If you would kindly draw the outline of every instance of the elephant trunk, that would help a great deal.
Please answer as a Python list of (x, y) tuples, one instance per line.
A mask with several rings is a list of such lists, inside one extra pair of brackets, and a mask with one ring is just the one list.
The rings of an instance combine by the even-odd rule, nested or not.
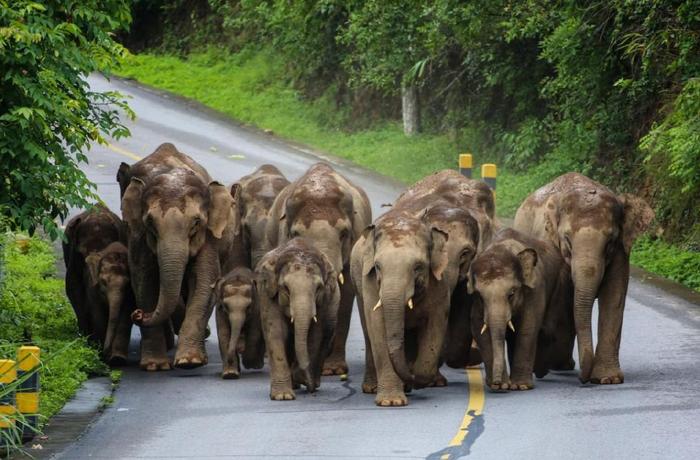
[(182, 283), (189, 256), (189, 245), (187, 240), (175, 239), (177, 240), (159, 240), (157, 250), (158, 256), (160, 287), (158, 301), (155, 310), (150, 314), (148, 313), (142, 314), (142, 319), (137, 323), (141, 326), (150, 327), (160, 325), (169, 319), (174, 312), (180, 300), (181, 290)]
[(507, 382), (503, 378), (505, 371), (505, 336), (507, 320), (504, 315), (490, 315), (488, 322), (489, 331), (491, 339), (492, 354), (493, 354), (492, 368), (491, 385), (500, 385)]
[(315, 303), (313, 298), (304, 296), (304, 298), (293, 298), (290, 303), (290, 309), (293, 316), (295, 355), (296, 353), (297, 363), (305, 381), (304, 383), (310, 393), (315, 391), (315, 382), (312, 376), (308, 345), (309, 332), (312, 318), (315, 318), (316, 312)]
[(404, 289), (395, 292), (384, 288), (380, 296), (382, 303), (382, 307), (387, 346), (392, 365), (397, 375), (406, 383), (410, 384), (414, 382), (414, 377), (407, 363), (404, 345), (405, 335), (405, 313), (407, 306), (407, 300)]
[(245, 314), (237, 313), (229, 313), (228, 317), (231, 331), (227, 352), (227, 358), (228, 364), (236, 364), (237, 370), (241, 369), (238, 363), (238, 351), (237, 346), (243, 327), (245, 320)]
[(124, 297), (121, 289), (117, 289), (113, 292), (111, 291), (107, 293), (108, 313), (108, 320), (105, 340), (103, 346), (103, 355), (108, 359), (110, 358), (113, 343), (116, 333), (119, 321), (119, 319)]
[(572, 264), (572, 276), (574, 284), (574, 316), (579, 356), (579, 363), (581, 371), (579, 379), (583, 382), (588, 382), (592, 370), (594, 358), (592, 332), (592, 310), (602, 276), (603, 268), (597, 260), (579, 261), (573, 259)]

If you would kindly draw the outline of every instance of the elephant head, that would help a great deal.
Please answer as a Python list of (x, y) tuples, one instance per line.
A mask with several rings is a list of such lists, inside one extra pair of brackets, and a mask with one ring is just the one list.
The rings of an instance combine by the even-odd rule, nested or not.
[(224, 373), (224, 378), (238, 378), (240, 371), (238, 359), (239, 352), (243, 357), (243, 363), (246, 368), (262, 368), (264, 358), (264, 344), (259, 315), (254, 299), (253, 273), (247, 268), (238, 267), (217, 281), (213, 288), (213, 302), (217, 309), (217, 313), (226, 320), (222, 326), (217, 323), (220, 340), (225, 339), (225, 343), (219, 342), (222, 349), (222, 356), (229, 368), (235, 370), (228, 374)]
[(108, 360), (111, 356), (113, 343), (119, 322), (120, 314), (124, 308), (130, 308), (127, 304), (131, 303), (131, 292), (127, 248), (119, 242), (114, 242), (101, 251), (92, 253), (85, 258), (91, 287), (98, 290), (102, 299), (108, 307), (108, 320), (105, 340), (103, 346), (103, 354)]
[[(320, 355), (328, 346), (335, 327), (334, 313), (328, 311), (328, 306), (337, 303), (339, 291), (335, 272), (327, 258), (314, 247), (311, 242), (300, 238), (296, 238), (288, 242), (275, 259), (259, 268), (260, 295), (268, 295), (282, 311), (284, 317), (288, 318), (294, 333), (294, 348), (297, 362), (304, 384), (310, 392), (315, 391), (316, 385), (314, 376), (321, 363), (311, 361), (326, 358)], [(325, 338), (319, 349), (312, 349), (309, 343), (310, 334), (320, 332)]]
[(505, 369), (505, 341), (507, 327), (515, 332), (513, 321), (520, 313), (522, 309), (528, 307), (525, 303), (527, 290), (535, 288), (542, 276), (541, 272), (536, 269), (538, 258), (537, 252), (532, 248), (525, 248), (517, 252), (501, 244), (496, 244), (489, 247), (475, 258), (471, 266), (471, 275), (468, 280), (468, 292), (479, 294), (483, 306), (484, 322), (481, 331), (482, 335), (488, 328), (490, 335), (493, 360), (491, 364), (492, 374), (491, 387), (497, 389), (502, 385), (501, 379)]
[[(348, 263), (354, 242), (354, 227), (355, 213), (352, 194), (348, 190), (344, 190), (333, 176), (334, 172), (328, 165), (320, 164), (311, 168), (303, 182), (294, 188), (286, 200), (281, 218), (288, 238), (303, 237), (313, 242), (314, 246), (326, 256), (332, 265), (335, 272), (340, 275)], [(341, 276), (340, 283), (344, 282)]]
[(380, 309), (383, 315), (388, 352), (395, 371), (404, 382), (424, 385), (431, 382), (435, 373), (428, 375), (413, 375), (407, 363), (404, 346), (405, 316), (408, 309), (412, 309), (425, 298), (429, 285), (441, 280), (448, 263), (447, 245), (449, 238), (446, 232), (437, 227), (428, 225), (425, 221), (406, 213), (392, 213), (379, 219), (376, 224), (367, 228), (364, 233), (367, 244), (362, 259), (363, 275), (376, 284), (379, 300), (376, 307)]
[(606, 271), (614, 260), (619, 260), (628, 265), (630, 252), (634, 241), (648, 226), (653, 219), (654, 212), (645, 201), (635, 196), (627, 194), (616, 196), (608, 189), (578, 174), (568, 174), (559, 179), (569, 187), (563, 187), (564, 191), (552, 195), (546, 204), (545, 231), (552, 243), (559, 248), (564, 259), (570, 267), (574, 290), (574, 316), (576, 327), (582, 381), (588, 381), (593, 365), (593, 348), (591, 324), (592, 307), (601, 287)]
[(443, 275), (449, 280), (449, 284), (452, 288), (459, 282), (466, 280), (470, 266), (479, 245), (479, 227), (476, 219), (467, 210), (445, 203), (438, 203), (428, 208), (423, 216), (423, 220), (429, 225), (442, 231), (449, 236), (444, 248), (448, 258), (448, 265)]
[[(159, 294), (157, 304), (153, 313), (145, 313), (141, 310), (135, 311), (132, 317), (137, 324), (148, 327), (162, 324), (170, 318), (180, 300), (181, 287), (188, 262), (197, 256), (206, 244), (216, 245), (227, 229), (237, 224), (237, 214), (234, 210), (234, 201), (226, 187), (215, 181), (206, 183), (200, 175), (189, 169), (175, 168), (148, 181), (133, 176), (122, 197), (122, 213), (127, 224), (131, 240), (145, 238), (148, 248), (156, 255), (159, 269)], [(209, 269), (216, 270), (216, 260), (206, 264)]]

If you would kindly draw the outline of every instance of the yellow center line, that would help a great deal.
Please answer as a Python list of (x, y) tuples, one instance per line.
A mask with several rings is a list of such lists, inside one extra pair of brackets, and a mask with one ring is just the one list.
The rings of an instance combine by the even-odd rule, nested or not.
[[(467, 368), (466, 372), (468, 387), (468, 403), (463, 420), (456, 434), (447, 446), (452, 447), (461, 446), (469, 432), (469, 427), (475, 417), (481, 415), (483, 410), (485, 398), (481, 367), (478, 368)], [(451, 454), (448, 453), (441, 456), (441, 460), (448, 460)]]
[(134, 153), (130, 151), (111, 143), (108, 143), (107, 146), (109, 149), (117, 153), (127, 157), (133, 160), (138, 161), (142, 159), (143, 158)]

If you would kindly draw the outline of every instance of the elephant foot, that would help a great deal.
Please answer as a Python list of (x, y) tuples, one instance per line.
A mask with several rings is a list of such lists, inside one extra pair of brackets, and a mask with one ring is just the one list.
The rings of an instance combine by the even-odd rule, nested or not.
[(272, 390), (270, 394), (271, 400), (278, 401), (282, 401), (295, 400), (295, 393), (291, 388), (286, 390)]
[(438, 371), (437, 375), (433, 381), (430, 385), (427, 386), (431, 387), (443, 387), (447, 386), (448, 383), (446, 377), (445, 377)]
[(222, 379), (229, 380), (235, 380), (240, 378), (240, 372), (236, 370), (232, 369), (225, 369), (222, 373), (221, 375)]
[(363, 393), (370, 394), (375, 394), (377, 391), (377, 382), (363, 382), (362, 387), (362, 389)]
[(382, 407), (396, 407), (405, 406), (409, 403), (406, 396), (403, 392), (399, 393), (381, 392), (376, 395), (375, 401), (376, 405)]
[(534, 384), (531, 382), (525, 382), (519, 383), (515, 382), (511, 382), (510, 386), (510, 390), (513, 391), (525, 391), (530, 390), (534, 388)]
[(335, 357), (331, 354), (324, 362), (323, 366), (322, 375), (326, 376), (337, 375), (343, 375), (348, 373), (348, 366), (346, 360), (342, 357)]
[(182, 351), (178, 350), (175, 359), (175, 367), (182, 369), (191, 369), (205, 365), (208, 363), (208, 359), (206, 353), (202, 351), (198, 350)]
[(506, 382), (501, 382), (489, 383), (489, 388), (491, 392), (500, 393), (504, 393), (509, 391), (510, 389), (510, 382), (508, 381), (504, 381)]
[(140, 369), (151, 372), (160, 371), (164, 371), (171, 370), (172, 368), (170, 361), (167, 357), (163, 358), (142, 358), (140, 364)]
[(590, 378), (590, 382), (594, 384), (608, 385), (611, 384), (622, 384), (624, 381), (624, 375), (620, 368), (602, 368), (594, 367)]
[(127, 356), (119, 353), (113, 353), (109, 358), (107, 362), (109, 366), (114, 367), (121, 367), (126, 366), (127, 362)]

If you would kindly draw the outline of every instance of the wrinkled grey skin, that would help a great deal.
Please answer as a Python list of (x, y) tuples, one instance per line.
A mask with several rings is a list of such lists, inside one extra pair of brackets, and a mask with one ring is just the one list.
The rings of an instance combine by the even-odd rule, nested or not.
[[(568, 173), (537, 190), (522, 203), (515, 216), (514, 227), (524, 233), (550, 242), (559, 249), (570, 271), (574, 287), (574, 314), (577, 337), (581, 381), (604, 384), (623, 384), (624, 378), (619, 361), (619, 349), (624, 308), (629, 278), (629, 255), (635, 239), (646, 230), (654, 217), (654, 211), (640, 198), (630, 194), (616, 195), (608, 188), (578, 173)], [(591, 321), (593, 304), (597, 297), (599, 306), (598, 343), (594, 356)]]
[(188, 156), (178, 151), (173, 144), (161, 144), (151, 155), (130, 166), (122, 164), (117, 177), (123, 192), (121, 207), (128, 231), (130, 273), (139, 274), (131, 280), (138, 306), (131, 319), (142, 328), (141, 367), (150, 371), (171, 369), (167, 351), (173, 326), (179, 336), (174, 363), (176, 367), (191, 368), (206, 364), (208, 359), (204, 345), (207, 322), (212, 313), (211, 294), (213, 285), (221, 273), (241, 263), (233, 254), (240, 239), (240, 218), (234, 199), (227, 188), (211, 179), (205, 169)]
[(222, 379), (239, 379), (241, 371), (240, 359), (242, 355), (243, 365), (249, 369), (261, 369), (264, 364), (265, 347), (259, 309), (257, 304), (254, 300), (254, 276), (251, 270), (246, 267), (237, 267), (219, 279), (214, 287), (213, 301), (216, 311), (216, 320), (219, 346), (222, 362)]
[(283, 189), (274, 202), (270, 210), (266, 233), (267, 248), (271, 249), (282, 245), (294, 237), (308, 238), (320, 252), (328, 258), (339, 278), (341, 297), (338, 318), (338, 324), (332, 352), (324, 363), (323, 375), (339, 375), (346, 374), (348, 369), (345, 357), (345, 345), (349, 329), (354, 295), (350, 281), (349, 267), (350, 253), (353, 245), (365, 227), (371, 223), (371, 210), (368, 198), (363, 190), (353, 184), (327, 164), (319, 163), (310, 167), (304, 175)]
[(407, 404), (404, 385), (419, 387), (429, 386), (437, 375), (447, 322), (451, 290), (445, 272), (448, 264), (447, 245), (450, 239), (447, 233), (426, 221), (399, 210), (390, 210), (365, 230), (353, 249), (351, 260), (352, 281), (356, 291), (366, 340), (366, 365), (363, 392), (376, 391), (375, 403), (380, 406), (403, 406)]
[(231, 195), (239, 198), (239, 207), (241, 214), (242, 237), (245, 265), (253, 270), (261, 258), (267, 251), (265, 242), (268, 213), (275, 199), (284, 188), (290, 183), (282, 173), (274, 166), (267, 164), (261, 166), (251, 174), (243, 177), (231, 186)]
[(319, 386), (323, 360), (329, 355), (336, 325), (340, 295), (336, 274), (329, 260), (306, 239), (295, 238), (263, 256), (256, 270), (256, 301), (260, 307), (264, 335), (269, 357), (271, 385), (270, 398), (278, 401), (295, 399), (294, 389), (303, 383), (309, 392), (314, 392)]
[(123, 243), (125, 239), (125, 230), (122, 222), (117, 216), (102, 205), (99, 205), (72, 218), (66, 226), (63, 247), (66, 270), (66, 291), (75, 312), (80, 332), (101, 347), (104, 360), (113, 365), (123, 365), (126, 361), (131, 325), (129, 316), (134, 307), (134, 301), (128, 267), (127, 250)]
[[(572, 351), (575, 337), (571, 294), (571, 280), (563, 259), (556, 248), (548, 242), (532, 238), (511, 229), (505, 229), (496, 234), (490, 245), (473, 260), (471, 267), (468, 290), (477, 295), (472, 314), (472, 330), (476, 338), (485, 363), (487, 383), (492, 391), (527, 390), (534, 388), (532, 375), (534, 370), (539, 377), (545, 376), (549, 369), (573, 369)], [(511, 375), (505, 366), (505, 344), (507, 340)]]

